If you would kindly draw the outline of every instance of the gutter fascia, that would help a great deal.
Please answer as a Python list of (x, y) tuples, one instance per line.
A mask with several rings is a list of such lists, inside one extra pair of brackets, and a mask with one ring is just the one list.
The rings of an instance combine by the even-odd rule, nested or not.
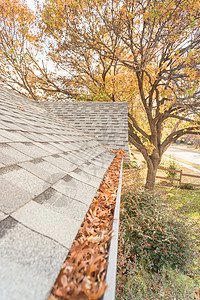
[(117, 265), (118, 247), (119, 224), (120, 218), (120, 202), (121, 198), (122, 178), (123, 160), (122, 158), (121, 165), (119, 181), (119, 185), (117, 193), (115, 209), (114, 214), (114, 216), (112, 228), (113, 232), (112, 237), (110, 244), (108, 260), (108, 265), (107, 269), (106, 280), (108, 287), (106, 291), (102, 297), (101, 296), (100, 300), (115, 300), (116, 282)]

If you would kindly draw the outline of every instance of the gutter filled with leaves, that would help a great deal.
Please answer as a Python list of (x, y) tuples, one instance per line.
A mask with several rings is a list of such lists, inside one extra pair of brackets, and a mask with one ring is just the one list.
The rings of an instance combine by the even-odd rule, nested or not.
[(120, 172), (122, 161), (125, 153), (122, 149), (114, 152), (116, 155), (106, 173), (87, 213), (65, 261), (54, 285), (48, 300), (61, 300), (77, 299), (81, 300), (88, 299), (95, 300), (100, 299), (105, 292), (107, 288), (106, 280), (107, 266), (111, 236), (112, 232), (113, 218), (117, 194), (119, 186)]

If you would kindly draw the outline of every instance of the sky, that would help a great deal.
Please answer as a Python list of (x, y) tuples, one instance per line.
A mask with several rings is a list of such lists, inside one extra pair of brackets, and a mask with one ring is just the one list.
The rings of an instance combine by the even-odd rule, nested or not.
[(33, 0), (26, 0), (27, 3), (30, 9), (35, 10), (35, 1)]
[[(36, 6), (36, 0), (26, 0), (27, 3), (30, 9), (35, 10)], [(40, 3), (44, 2), (44, 0), (39, 0)]]

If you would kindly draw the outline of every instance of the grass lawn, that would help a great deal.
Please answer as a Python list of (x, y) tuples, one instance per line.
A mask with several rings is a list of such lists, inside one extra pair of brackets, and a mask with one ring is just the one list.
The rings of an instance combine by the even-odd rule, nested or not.
[(158, 187), (157, 185), (156, 190), (162, 197), (163, 203), (165, 203), (171, 207), (172, 207), (175, 212), (184, 216), (189, 220), (193, 222), (196, 221), (199, 225), (200, 223), (200, 189), (194, 190), (181, 189), (173, 187)]
[[(174, 187), (170, 187), (156, 186), (154, 193), (149, 194), (143, 191), (143, 187), (145, 171), (131, 168), (124, 170), (123, 175), (122, 201), (119, 244), (118, 261), (117, 287), (116, 298), (118, 300), (145, 299), (149, 300), (170, 299), (184, 300), (195, 299), (200, 299), (200, 235), (200, 190), (185, 190)], [(156, 268), (156, 261), (160, 267)]]

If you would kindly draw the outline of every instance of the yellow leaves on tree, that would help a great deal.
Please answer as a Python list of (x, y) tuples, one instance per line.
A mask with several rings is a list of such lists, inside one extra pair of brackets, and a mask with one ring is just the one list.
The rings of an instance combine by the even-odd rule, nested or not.
[[(149, 172), (146, 187), (153, 188), (155, 181), (155, 174), (163, 153), (171, 143), (186, 133), (199, 133), (199, 112), (200, 108), (199, 95), (199, 81), (200, 76), (199, 63), (200, 35), (199, 31), (200, 15), (200, 0), (145, 0), (137, 1), (109, 0), (105, 1), (91, 0), (70, 1), (66, 0), (45, 0), (40, 9), (40, 30), (44, 33), (46, 42), (49, 60), (53, 62), (55, 67), (55, 72), (49, 72), (44, 68), (35, 63), (34, 65), (40, 74), (32, 72), (32, 80), (28, 80), (29, 84), (27, 88), (27, 79), (30, 74), (30, 67), (21, 75), (20, 70), (24, 68), (24, 64), (17, 64), (16, 68), (12, 69), (10, 64), (6, 71), (9, 78), (14, 70), (16, 76), (22, 77), (20, 82), (21, 86), (25, 85), (29, 93), (34, 95), (36, 85), (39, 90), (45, 93), (45, 97), (58, 96), (75, 98), (79, 100), (112, 101), (127, 101), (129, 105), (129, 139), (142, 153), (147, 163)], [(12, 57), (12, 48), (5, 51)], [(12, 63), (16, 65), (13, 59)]]

